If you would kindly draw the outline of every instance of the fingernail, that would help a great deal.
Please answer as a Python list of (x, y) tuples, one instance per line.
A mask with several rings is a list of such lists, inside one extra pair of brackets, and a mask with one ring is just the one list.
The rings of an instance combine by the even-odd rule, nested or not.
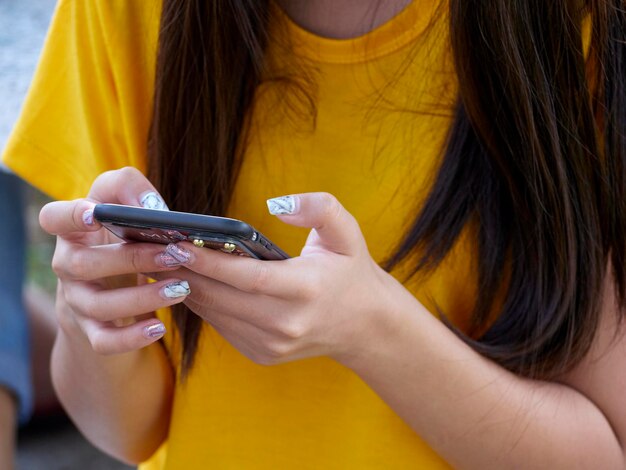
[(282, 196), (266, 200), (268, 208), (270, 214), (275, 215), (280, 215), (287, 214), (292, 215), (298, 213), (298, 201), (297, 197), (293, 196)]
[(160, 322), (155, 324), (147, 326), (143, 328), (143, 333), (144, 337), (151, 339), (160, 338), (166, 333), (166, 329), (163, 323)]
[(86, 226), (93, 226), (94, 224), (93, 209), (88, 209), (82, 214), (82, 218), (83, 222)]
[(170, 299), (177, 298), (189, 295), (191, 292), (189, 285), (187, 281), (180, 281), (165, 285), (161, 292), (164, 297)]
[(165, 252), (163, 252), (157, 255), (155, 260), (158, 265), (167, 267), (180, 266), (182, 263), (178, 260), (172, 256)]
[(150, 191), (141, 196), (140, 201), (141, 206), (148, 209), (169, 211), (169, 209), (159, 194), (153, 191)]
[(191, 253), (187, 250), (181, 247), (176, 244), (170, 244), (166, 247), (165, 254), (170, 256), (177, 260), (180, 264), (184, 264), (188, 263), (191, 259)]

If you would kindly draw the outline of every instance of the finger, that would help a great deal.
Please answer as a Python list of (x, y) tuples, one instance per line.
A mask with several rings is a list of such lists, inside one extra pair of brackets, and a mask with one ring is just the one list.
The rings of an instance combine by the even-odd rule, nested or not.
[(86, 336), (93, 350), (97, 353), (105, 355), (118, 354), (133, 351), (147, 346), (157, 341), (165, 335), (166, 331), (164, 324), (157, 319), (152, 318), (145, 320), (126, 326), (121, 327), (87, 318), (81, 318), (79, 322), (82, 330)]
[(83, 282), (65, 282), (64, 287), (66, 300), (73, 310), (79, 312), (80, 315), (100, 321), (111, 321), (135, 316), (147, 313), (182, 302), (190, 292), (188, 283), (179, 279), (170, 279), (156, 283), (138, 286), (106, 290), (99, 285)]
[[(192, 301), (197, 308), (197, 313), (202, 317), (202, 311), (215, 311), (227, 316), (237, 317), (253, 323), (262, 323), (269, 315), (265, 313), (268, 309), (265, 303), (269, 301), (269, 297), (262, 298), (257, 295), (252, 295), (225, 284), (190, 271), (180, 273), (188, 282), (192, 293), (186, 297), (185, 302)], [(152, 273), (151, 276), (156, 279), (164, 279), (168, 273)]]
[(203, 276), (222, 282), (244, 292), (274, 296), (285, 297), (297, 296), (300, 292), (300, 287), (306, 284), (308, 276), (312, 275), (310, 271), (296, 270), (297, 258), (277, 261), (266, 261), (240, 256), (235, 256), (215, 250), (197, 247), (188, 242), (181, 242), (176, 244), (171, 244), (166, 247), (164, 254), (180, 261), (184, 267)]
[(283, 222), (296, 226), (312, 228), (317, 234), (317, 238), (313, 238), (316, 244), (336, 253), (347, 255), (355, 254), (365, 247), (365, 243), (356, 219), (343, 207), (335, 197), (328, 193), (308, 193), (286, 196), (270, 199), (267, 202), (270, 213), (279, 217)]
[[(298, 326), (295, 320), (283, 324), (284, 317), (281, 313), (287, 311), (291, 307), (288, 300), (267, 296), (261, 296), (244, 292), (215, 280), (187, 271), (184, 276), (188, 281), (192, 292), (183, 302), (203, 319), (209, 321), (208, 315), (213, 314), (237, 319), (265, 331), (289, 337), (294, 335), (294, 331)], [(156, 278), (162, 277), (165, 273), (155, 273)]]
[(114, 203), (145, 207), (151, 209), (168, 210), (167, 206), (154, 187), (141, 172), (131, 166), (103, 173), (94, 181), (87, 199), (79, 199), (72, 201), (58, 201), (47, 204), (40, 213), (40, 223), (43, 229), (52, 235), (62, 235), (74, 232), (94, 231), (102, 227), (93, 218), (93, 208), (96, 203)]
[[(274, 309), (270, 312), (263, 309), (255, 309), (255, 305), (251, 303), (244, 308), (238, 309), (233, 309), (232, 313), (218, 307), (212, 308), (208, 308), (204, 302), (196, 297), (192, 298), (191, 296), (185, 299), (185, 304), (194, 312), (204, 320), (216, 326), (222, 327), (232, 331), (238, 330), (243, 336), (251, 337), (252, 333), (265, 335), (268, 338), (274, 338), (277, 340), (293, 340), (296, 335), (295, 329), (281, 318), (280, 312), (285, 310)], [(251, 334), (243, 334), (248, 331)]]
[(97, 231), (102, 227), (93, 217), (93, 211), (94, 203), (85, 199), (78, 199), (71, 201), (57, 201), (46, 204), (41, 210), (39, 216), (39, 222), (42, 228), (51, 235), (66, 235), (70, 233), (78, 232)]
[(150, 243), (121, 243), (89, 247), (78, 244), (65, 243), (59, 242), (52, 261), (52, 269), (60, 278), (87, 281), (120, 275), (160, 271), (168, 272), (178, 268), (179, 264), (176, 260), (163, 254), (163, 246)]
[(156, 189), (144, 175), (138, 169), (131, 167), (125, 167), (120, 169), (105, 172), (98, 176), (91, 187), (88, 198), (99, 203), (111, 203), (145, 207), (146, 208), (162, 210), (168, 210), (167, 206)]

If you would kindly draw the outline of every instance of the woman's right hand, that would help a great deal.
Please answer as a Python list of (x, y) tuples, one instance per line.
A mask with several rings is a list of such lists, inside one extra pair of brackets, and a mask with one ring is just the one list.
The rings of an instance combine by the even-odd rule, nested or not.
[(65, 335), (78, 341), (77, 335), (87, 340), (94, 351), (101, 354), (113, 354), (131, 351), (147, 346), (162, 337), (165, 332), (164, 324), (154, 316), (154, 310), (182, 302), (189, 292), (185, 282), (175, 276), (155, 283), (138, 283), (141, 272), (171, 271), (176, 269), (175, 260), (164, 260), (162, 253), (164, 248), (156, 244), (122, 242), (93, 219), (93, 209), (96, 203), (112, 203), (147, 207), (168, 210), (163, 201), (149, 181), (136, 169), (128, 167), (101, 174), (94, 182), (87, 198), (49, 203), (40, 212), (40, 223), (45, 231), (58, 237), (52, 265), (58, 279), (56, 316)]

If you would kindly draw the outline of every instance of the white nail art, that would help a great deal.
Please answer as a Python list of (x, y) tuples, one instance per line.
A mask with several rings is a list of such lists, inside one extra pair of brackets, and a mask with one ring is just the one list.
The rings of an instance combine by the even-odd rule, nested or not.
[(191, 259), (191, 253), (183, 248), (175, 244), (171, 243), (166, 247), (165, 253), (177, 260), (180, 264), (184, 264), (188, 263)]
[(170, 267), (177, 266), (181, 265), (181, 262), (175, 258), (165, 252), (160, 254), (156, 256), (157, 263), (163, 266)]
[(82, 216), (82, 219), (85, 225), (89, 226), (93, 226), (94, 224), (94, 220), (93, 211), (94, 210), (90, 209), (84, 212)]
[(143, 333), (146, 338), (159, 338), (163, 336), (166, 332), (165, 326), (161, 323), (157, 323), (143, 328)]
[(169, 211), (169, 209), (163, 200), (160, 195), (155, 192), (151, 191), (143, 195), (140, 200), (140, 203), (144, 208), (156, 210), (162, 210)]
[(182, 281), (173, 283), (166, 285), (163, 289), (163, 295), (168, 298), (177, 298), (182, 297), (187, 295), (191, 293), (189, 285), (187, 281)]
[(274, 215), (293, 214), (297, 213), (297, 199), (293, 196), (282, 196), (266, 200), (267, 204), (270, 214)]

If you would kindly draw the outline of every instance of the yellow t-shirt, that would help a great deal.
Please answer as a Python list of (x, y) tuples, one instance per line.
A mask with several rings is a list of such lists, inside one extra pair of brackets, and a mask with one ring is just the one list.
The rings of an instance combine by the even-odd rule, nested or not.
[[(438, 0), (422, 0), (414, 2), (395, 18), (364, 36), (349, 40), (324, 39), (302, 30), (274, 9), (273, 32), (282, 40), (271, 40), (268, 52), (271, 73), (297, 72), (308, 76), (307, 92), (316, 105), (314, 120), (295, 89), (273, 80), (261, 85), (257, 93), (250, 138), (228, 215), (248, 221), (293, 256), (299, 253), (308, 231), (285, 225), (267, 213), (264, 202), (268, 197), (308, 191), (331, 191), (358, 220), (374, 259), (382, 262), (393, 250), (412, 220), (431, 184), (452, 115), (456, 89), (446, 33), (446, 20), (432, 15)], [(238, 468), (447, 468), (446, 464), (354, 373), (328, 358), (317, 358), (271, 367), (259, 366), (249, 361), (208, 326), (204, 324), (195, 366), (186, 383), (176, 387), (168, 441), (154, 458), (143, 466), (147, 469)], [(160, 7), (158, 2), (118, 0), (102, 1), (62, 0), (57, 8), (43, 54), (21, 116), (2, 158), (14, 171), (56, 199), (83, 197), (96, 176), (104, 171), (128, 165), (146, 169), (146, 144), (150, 122)], [(433, 275), (405, 284), (432, 312), (438, 307), (463, 328), (474, 298), (469, 249), (463, 240)]]

